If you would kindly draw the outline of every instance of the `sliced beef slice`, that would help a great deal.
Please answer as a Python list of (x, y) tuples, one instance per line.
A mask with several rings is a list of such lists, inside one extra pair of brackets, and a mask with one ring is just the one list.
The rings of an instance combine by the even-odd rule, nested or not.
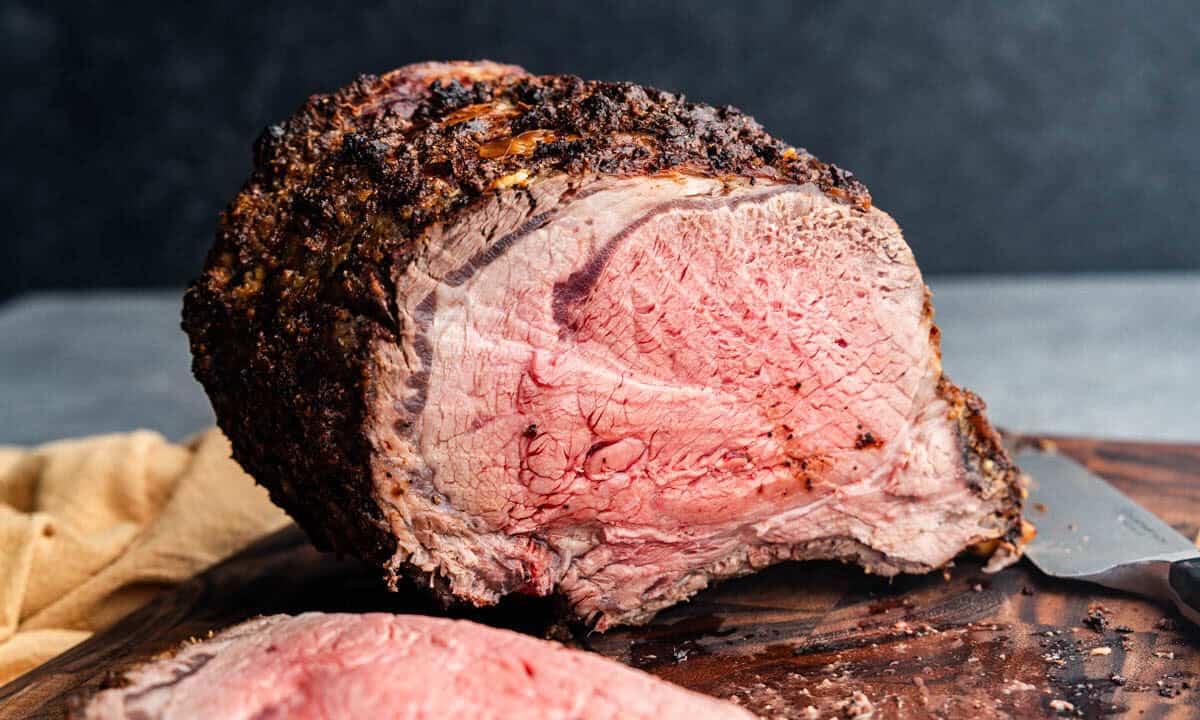
[(1021, 507), (1016, 475), (977, 399), (944, 379), (928, 290), (897, 226), (849, 175), (769, 137), (746, 116), (636, 86), (527, 75), (506, 65), (418, 65), (319, 99), (262, 142), (256, 173), (224, 218), (217, 245), (184, 307), (198, 372), (238, 458), (321, 544), (379, 562), (391, 576), (418, 575), (447, 597), (488, 605), (511, 593), (563, 596), (574, 613), (599, 628), (643, 620), (711, 583), (788, 559), (842, 558), (884, 574), (930, 571), (973, 543), (1015, 540)]
[(298, 616), (276, 615), (248, 621), (128, 672), (115, 687), (99, 692), (75, 715), (82, 720), (175, 720), (200, 719), (241, 720), (361, 718), (469, 718), (505, 720), (524, 717), (578, 720), (620, 718), (655, 720), (749, 719), (751, 715), (731, 704), (688, 691), (602, 657), (519, 634), (467, 622), (418, 616), (331, 614), (311, 613)]

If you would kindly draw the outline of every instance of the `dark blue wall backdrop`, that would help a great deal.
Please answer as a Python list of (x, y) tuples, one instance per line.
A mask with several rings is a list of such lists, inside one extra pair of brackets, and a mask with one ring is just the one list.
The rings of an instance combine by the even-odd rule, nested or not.
[(525, 65), (530, 70), (639, 81), (750, 112), (775, 133), (857, 173), (901, 224), (927, 272), (1119, 270), (1200, 267), (1200, 244), (1192, 219), (1200, 193), (1200, 16), (1191, 2), (775, 2), (383, 2), (291, 4), (222, 1), (209, 3), (52, 3), (7, 0), (0, 11), (3, 238), (0, 242), (0, 297), (41, 287), (180, 285), (197, 271), (217, 214), (248, 174), (251, 143), (263, 126), (288, 115), (311, 92), (332, 90), (362, 72), (377, 72), (417, 60), (486, 57)]

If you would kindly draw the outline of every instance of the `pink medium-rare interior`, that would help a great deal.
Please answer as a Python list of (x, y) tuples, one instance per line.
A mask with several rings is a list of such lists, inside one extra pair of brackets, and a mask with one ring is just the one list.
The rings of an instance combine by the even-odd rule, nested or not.
[(524, 717), (584, 720), (591, 718), (681, 718), (750, 718), (749, 714), (732, 705), (685, 690), (601, 657), (510, 632), (467, 622), (411, 615), (311, 613), (297, 616), (268, 616), (239, 625), (205, 642), (183, 647), (176, 655), (134, 671), (129, 685), (99, 694), (83, 716), (92, 720), (221, 718), (225, 720), (314, 720), (328, 718), (386, 718), (397, 720), (428, 718), (469, 718), (505, 720)]
[(609, 182), (508, 235), (503, 253), (471, 246), (463, 234), (402, 282), (400, 301), (414, 320), (411, 346), (377, 348), (380, 376), (375, 430), (377, 491), (401, 544), (396, 557), (448, 578), (455, 594), (490, 603), (506, 592), (564, 593), (582, 614), (599, 614), (601, 624), (687, 597), (714, 575), (735, 575), (786, 557), (849, 555), (875, 560), (880, 571), (937, 566), (984, 532), (982, 502), (967, 489), (956, 430), (936, 390), (941, 370), (920, 274), (893, 221), (877, 209), (864, 212), (831, 200), (810, 186), (722, 184), (712, 179), (678, 177)]

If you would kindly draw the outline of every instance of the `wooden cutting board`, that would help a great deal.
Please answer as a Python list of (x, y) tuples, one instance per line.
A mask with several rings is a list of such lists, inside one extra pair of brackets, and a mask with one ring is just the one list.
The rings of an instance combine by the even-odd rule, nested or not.
[[(1024, 562), (995, 575), (983, 575), (979, 561), (960, 558), (947, 575), (882, 579), (836, 563), (792, 563), (712, 588), (685, 605), (661, 613), (651, 625), (568, 640), (701, 692), (732, 699), (766, 717), (805, 717), (809, 705), (823, 717), (854, 717), (853, 694), (860, 691), (879, 718), (938, 717), (949, 718), (1075, 716), (1079, 717), (1200, 718), (1200, 633), (1171, 611), (1127, 594), (1046, 578)], [(317, 611), (439, 612), (417, 593), (385, 593), (371, 569), (312, 550), (299, 530), (291, 526), (160, 597), (106, 631), (0, 689), (0, 718), (63, 718), (71, 698), (96, 686), (103, 678), (179, 643), (263, 613)], [(1191, 538), (1200, 530), (1200, 446), (1058, 440), (1061, 450), (1083, 461)], [(461, 615), (533, 633), (546, 633), (544, 603), (529, 600)], [(1074, 710), (1055, 711), (1056, 700), (1072, 704)], [(1087, 623), (1090, 609), (1107, 620)]]

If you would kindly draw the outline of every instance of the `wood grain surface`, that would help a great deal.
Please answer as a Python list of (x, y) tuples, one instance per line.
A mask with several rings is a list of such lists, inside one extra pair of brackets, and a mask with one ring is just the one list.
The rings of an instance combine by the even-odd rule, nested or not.
[[(1092, 586), (1049, 579), (1024, 562), (994, 575), (983, 575), (979, 560), (961, 557), (948, 573), (886, 580), (837, 563), (791, 563), (714, 587), (684, 605), (663, 612), (648, 626), (585, 636), (544, 624), (552, 614), (548, 602), (526, 600), (459, 615), (536, 634), (551, 634), (694, 689), (736, 701), (764, 717), (783, 718), (831, 717), (853, 717), (870, 707), (874, 718), (1089, 717), (1200, 718), (1200, 632), (1170, 610), (1133, 596)], [(314, 551), (297, 528), (291, 526), (160, 597), (102, 633), (0, 689), (0, 718), (62, 718), (73, 698), (82, 697), (108, 676), (178, 644), (258, 614), (312, 610), (345, 611), (441, 612), (417, 592), (386, 593), (371, 569)], [(1058, 439), (1059, 450), (1081, 460), (1191, 538), (1200, 530), (1200, 447)], [(1108, 624), (1086, 621), (1090, 612), (1102, 614)]]

